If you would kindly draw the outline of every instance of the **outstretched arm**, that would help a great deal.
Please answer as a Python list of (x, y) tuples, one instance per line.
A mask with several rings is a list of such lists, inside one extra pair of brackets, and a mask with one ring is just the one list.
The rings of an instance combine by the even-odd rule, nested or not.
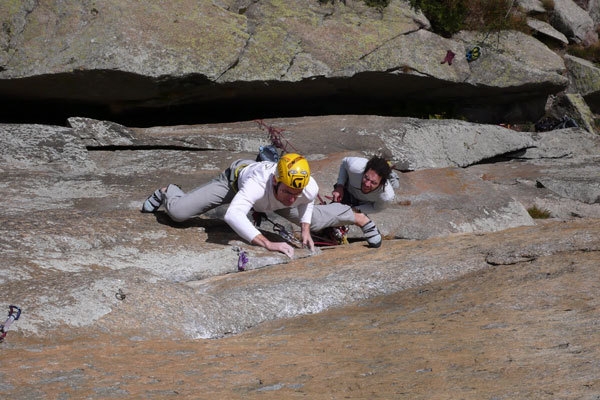
[(294, 250), (292, 246), (284, 242), (272, 242), (267, 239), (264, 235), (258, 234), (252, 239), (251, 243), (265, 248), (270, 251), (278, 251), (286, 255), (290, 258), (293, 258), (294, 254)]

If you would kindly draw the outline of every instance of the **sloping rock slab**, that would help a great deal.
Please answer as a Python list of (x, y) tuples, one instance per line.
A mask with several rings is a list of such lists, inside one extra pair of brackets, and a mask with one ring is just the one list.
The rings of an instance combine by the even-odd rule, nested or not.
[[(235, 158), (254, 158), (257, 143), (265, 144), (266, 134), (255, 122), (224, 125), (158, 128), (153, 131), (118, 127), (119, 135), (109, 123), (101, 134), (69, 128), (35, 125), (0, 125), (0, 195), (6, 200), (0, 214), (4, 222), (0, 228), (0, 288), (6, 300), (27, 310), (18, 327), (31, 335), (78, 329), (124, 330), (138, 326), (150, 336), (156, 333), (195, 337), (214, 337), (238, 331), (266, 320), (314, 312), (353, 301), (460, 274), (489, 265), (485, 258), (470, 252), (474, 237), (457, 236), (453, 233), (474, 232), (478, 234), (532, 223), (511, 194), (465, 169), (452, 167), (403, 173), (398, 202), (378, 222), (389, 237), (424, 238), (449, 235), (458, 238), (431, 242), (435, 253), (424, 252), (417, 241), (386, 241), (380, 250), (367, 249), (363, 241), (313, 254), (299, 249), (294, 260), (242, 242), (219, 220), (202, 216), (180, 224), (172, 223), (162, 212), (152, 215), (139, 213), (142, 200), (157, 187), (168, 182), (180, 183), (187, 191), (217, 174)], [(389, 120), (380, 118), (337, 117), (268, 121), (293, 131), (285, 136), (309, 156), (323, 195), (329, 194), (342, 156), (389, 150), (377, 134), (393, 135), (384, 128)], [(237, 248), (247, 249), (250, 260), (249, 272), (237, 274)], [(593, 248), (597, 235), (588, 233), (572, 243), (575, 248)], [(491, 126), (492, 132), (500, 132), (517, 138), (518, 147), (529, 143), (525, 134)], [(481, 127), (447, 122), (447, 127), (472, 135)], [(410, 121), (430, 133), (445, 124)], [(567, 245), (558, 238), (553, 241), (559, 250)], [(450, 249), (458, 251), (456, 260), (449, 258)], [(160, 131), (171, 130), (164, 143)], [(243, 132), (256, 138), (247, 142)], [(389, 146), (395, 152), (400, 141)], [(326, 132), (339, 132), (344, 139)], [(524, 253), (535, 254), (536, 246)]]
[(518, 155), (519, 158), (528, 159), (557, 159), (561, 158), (568, 159), (574, 159), (578, 157), (595, 156), (600, 152), (600, 135), (595, 134), (580, 128), (567, 128), (544, 132), (538, 132), (531, 134), (535, 145), (525, 150), (523, 153)]
[(570, 164), (568, 169), (554, 167), (550, 167), (547, 176), (541, 177), (537, 180), (538, 184), (548, 188), (562, 197), (573, 199), (589, 204), (600, 203), (600, 177), (598, 174), (598, 165), (600, 161), (600, 157), (596, 157), (576, 164), (574, 163)]
[(520, 157), (533, 160), (534, 163), (540, 166), (540, 174), (536, 180), (537, 184), (549, 189), (561, 197), (576, 200), (583, 203), (591, 204), (600, 202), (600, 175), (598, 171), (600, 147), (600, 136), (579, 128), (570, 128), (546, 132), (539, 132), (534, 135), (535, 147), (526, 150)]
[[(472, 173), (468, 170), (457, 168), (441, 168), (405, 173), (400, 176), (401, 188), (398, 195), (396, 205), (385, 212), (370, 215), (384, 235), (389, 235), (396, 238), (421, 239), (438, 236), (444, 236), (455, 233), (492, 232), (518, 226), (533, 225), (534, 222), (522, 204), (514, 198), (510, 192), (482, 179), (476, 172)], [(353, 231), (359, 235), (358, 229), (354, 227)]]

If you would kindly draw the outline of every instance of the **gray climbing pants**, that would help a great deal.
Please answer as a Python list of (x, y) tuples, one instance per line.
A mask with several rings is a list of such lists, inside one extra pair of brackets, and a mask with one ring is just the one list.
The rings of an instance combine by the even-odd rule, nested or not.
[(164, 194), (165, 198), (163, 202), (167, 214), (175, 221), (180, 222), (201, 214), (224, 204), (229, 204), (237, 192), (233, 187), (237, 178), (236, 171), (239, 172), (238, 167), (244, 164), (249, 164), (255, 162), (250, 160), (236, 160), (231, 166), (221, 173), (219, 176), (187, 193), (182, 191), (177, 185), (170, 184)]
[[(311, 231), (318, 232), (327, 227), (334, 227), (346, 225), (351, 225), (355, 224), (355, 219), (354, 212), (350, 206), (340, 203), (331, 203), (324, 205), (314, 205), (311, 223)], [(278, 210), (277, 213), (288, 220), (297, 220), (298, 218), (297, 209), (287, 209), (285, 210)]]

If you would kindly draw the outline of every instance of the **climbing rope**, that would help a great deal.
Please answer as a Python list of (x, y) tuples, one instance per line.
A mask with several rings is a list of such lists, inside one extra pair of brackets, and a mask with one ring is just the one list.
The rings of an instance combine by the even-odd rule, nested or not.
[(271, 144), (285, 152), (290, 152), (289, 149), (290, 148), (294, 150), (294, 152), (298, 152), (296, 148), (286, 139), (283, 137), (284, 129), (276, 128), (270, 125), (265, 124), (263, 120), (258, 120), (254, 121), (259, 125), (260, 128), (267, 130), (268, 134), (268, 138)]

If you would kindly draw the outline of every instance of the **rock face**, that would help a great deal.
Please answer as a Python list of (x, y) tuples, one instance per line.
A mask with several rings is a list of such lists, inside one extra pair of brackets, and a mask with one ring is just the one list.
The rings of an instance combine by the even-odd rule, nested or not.
[[(599, 304), (597, 270), (600, 252), (568, 245), (556, 254), (532, 237), (544, 237), (548, 244), (557, 239), (555, 233), (580, 240), (584, 235), (597, 235), (598, 221), (582, 220), (567, 222), (556, 221), (497, 234), (485, 234), (411, 242), (385, 243), (401, 253), (398, 261), (386, 267), (403, 275), (405, 262), (420, 254), (423, 261), (448, 248), (455, 252), (465, 251), (481, 261), (474, 248), (497, 250), (487, 261), (484, 268), (455, 280), (444, 280), (312, 315), (267, 323), (221, 340), (175, 340), (160, 328), (124, 330), (121, 326), (107, 325), (109, 329), (41, 339), (21, 336), (16, 328), (27, 316), (24, 314), (2, 344), (4, 352), (1, 367), (3, 395), (21, 399), (91, 398), (124, 397), (132, 398), (239, 399), (290, 398), (415, 398), (448, 397), (470, 399), (493, 398), (515, 398), (542, 399), (565, 398), (592, 399), (597, 396), (598, 377), (594, 368), (599, 358), (598, 335), (594, 335)], [(315, 266), (334, 277), (341, 254), (328, 251), (318, 264), (307, 267), (299, 260), (280, 268), (291, 277)], [(120, 310), (142, 308), (146, 298), (169, 299), (160, 292), (135, 290), (117, 304)], [(365, 261), (378, 257), (367, 249), (354, 248), (348, 255)], [(239, 309), (258, 299), (260, 291), (250, 293), (232, 307)], [(138, 333), (159, 335), (154, 340), (142, 340)], [(455, 262), (454, 256), (447, 254), (445, 265)], [(147, 308), (142, 314), (154, 315)], [(174, 306), (167, 314), (178, 311)]]
[[(279, 1), (185, 1), (147, 5), (134, 1), (106, 1), (101, 4), (44, 0), (0, 3), (0, 18), (4, 29), (0, 31), (0, 99), (5, 103), (0, 120), (7, 122), (49, 122), (61, 125), (72, 115), (98, 117), (136, 126), (225, 121), (270, 117), (335, 114), (366, 114), (420, 116), (450, 112), (472, 121), (488, 123), (535, 121), (543, 115), (547, 97), (565, 90), (569, 86), (562, 57), (534, 37), (508, 31), (491, 35), (465, 31), (448, 40), (431, 32), (429, 21), (402, 0), (393, 0), (381, 10), (367, 6), (361, 1), (323, 3), (317, 0)], [(573, 41), (593, 42), (593, 23), (587, 12), (565, 0), (557, 3), (554, 28)], [(482, 50), (482, 57), (469, 63), (464, 55), (477, 44)], [(443, 62), (449, 51), (456, 55), (451, 63)], [(587, 16), (585, 27), (579, 23), (580, 14)]]
[[(140, 214), (141, 203), (155, 188), (175, 182), (188, 191), (218, 174), (236, 158), (254, 158), (259, 145), (268, 143), (267, 125), (283, 130), (282, 142), (308, 157), (323, 197), (329, 194), (343, 156), (382, 154), (406, 167), (401, 174), (396, 203), (383, 213), (370, 215), (387, 239), (421, 240), (473, 233), (489, 233), (537, 225), (525, 210), (534, 206), (564, 220), (600, 217), (598, 160), (599, 136), (575, 128), (536, 134), (459, 121), (363, 116), (331, 116), (172, 127), (132, 128), (106, 121), (70, 118), (71, 128), (39, 125), (2, 125), (0, 159), (5, 203), (1, 240), (4, 258), (0, 285), (7, 298), (26, 307), (28, 316), (18, 326), (25, 332), (38, 335), (56, 330), (95, 327), (107, 320), (115, 327), (135, 321), (142, 326), (150, 324), (157, 328), (166, 309), (177, 309), (163, 328), (183, 337), (218, 337), (268, 320), (316, 312), (354, 300), (390, 293), (445, 277), (455, 277), (482, 267), (486, 262), (461, 251), (465, 261), (444, 265), (447, 248), (437, 264), (416, 254), (413, 262), (404, 256), (406, 273), (390, 272), (387, 264), (397, 258), (391, 245), (370, 256), (363, 249), (360, 229), (351, 227), (352, 249), (361, 250), (360, 256), (346, 256), (334, 276), (320, 274), (321, 267), (308, 269), (292, 279), (284, 273), (268, 283), (250, 273), (235, 275), (239, 247), (248, 250), (250, 270), (291, 262), (285, 256), (242, 243), (220, 219), (220, 210), (184, 223), (172, 223), (162, 211), (155, 215)], [(154, 304), (151, 296), (138, 305), (152, 309), (157, 319), (134, 317), (141, 309), (123, 310), (114, 295), (121, 289), (127, 293), (160, 292), (160, 297), (172, 299)], [(493, 264), (502, 264), (501, 253), (512, 259), (536, 255), (535, 251), (515, 249), (482, 251)], [(297, 262), (314, 266), (323, 255), (311, 255), (308, 250), (297, 250)], [(233, 304), (258, 290), (263, 294), (241, 309)], [(592, 235), (575, 247), (595, 247), (598, 239)], [(560, 241), (552, 241), (550, 252), (564, 251)], [(373, 257), (383, 257), (381, 266), (374, 269)], [(352, 282), (352, 295), (345, 288)], [(275, 235), (265, 226), (265, 235)], [(426, 274), (423, 262), (432, 270)]]
[(588, 46), (598, 41), (598, 35), (595, 28), (595, 24), (589, 13), (581, 8), (573, 0), (558, 0), (554, 2), (553, 23), (572, 41)]
[(600, 68), (591, 63), (573, 56), (569, 56), (565, 56), (565, 61), (569, 71), (569, 78), (571, 83), (568, 91), (574, 93), (580, 93), (593, 110), (598, 110), (600, 105), (600, 92), (599, 88), (600, 84)]
[[(475, 398), (509, 395), (526, 398), (543, 398), (548, 391), (583, 397), (595, 391), (598, 354), (596, 336), (590, 334), (597, 306), (600, 223), (598, 136), (576, 128), (532, 134), (495, 126), (461, 122), (361, 116), (329, 116), (170, 127), (132, 128), (110, 122), (71, 117), (70, 127), (0, 124), (0, 194), (4, 200), (0, 230), (0, 290), (4, 302), (22, 307), (24, 313), (10, 328), (2, 346), (8, 351), (0, 368), (3, 393), (13, 398), (43, 398), (129, 396), (144, 398), (176, 394), (198, 399), (198, 391), (220, 398), (251, 398), (272, 390), (281, 398), (302, 392), (312, 398), (333, 391), (353, 398), (359, 378), (362, 397), (396, 398), (399, 384), (413, 397), (449, 392)], [(142, 200), (157, 187), (172, 181), (189, 190), (217, 174), (235, 158), (251, 158), (268, 139), (264, 125), (283, 129), (284, 143), (306, 153), (323, 195), (328, 195), (342, 156), (386, 153), (404, 167), (396, 203), (383, 213), (371, 215), (386, 236), (382, 248), (369, 250), (356, 232), (351, 232), (351, 244), (317, 251), (297, 250), (293, 260), (242, 242), (214, 213), (175, 224), (162, 212), (152, 215), (139, 213)], [(248, 272), (237, 272), (238, 249), (248, 252)], [(551, 213), (549, 220), (532, 219), (526, 210), (534, 207)], [(452, 374), (456, 386), (448, 389), (446, 375)], [(329, 382), (335, 374), (342, 374), (334, 389)], [(555, 375), (558, 365), (570, 372)], [(264, 235), (277, 239), (267, 226)], [(506, 375), (515, 360), (520, 366)]]
[[(276, 393), (277, 397), (337, 395), (366, 398), (431, 397), (431, 393), (448, 393), (461, 398), (594, 398), (598, 392), (598, 343), (594, 334), (600, 242), (600, 142), (591, 114), (580, 127), (531, 133), (494, 124), (531, 119), (545, 112), (548, 101), (561, 92), (554, 113), (575, 109), (582, 115), (595, 110), (597, 67), (574, 57), (563, 57), (532, 36), (514, 32), (499, 32), (491, 42), (478, 32), (461, 32), (449, 40), (431, 33), (428, 20), (399, 0), (380, 11), (353, 0), (343, 2), (246, 0), (155, 2), (0, 1), (0, 195), (3, 200), (0, 230), (0, 292), (4, 303), (21, 306), (24, 314), (9, 329), (0, 373), (2, 393), (11, 398), (187, 397), (250, 398)], [(350, 227), (350, 245), (310, 251), (298, 248), (293, 259), (244, 243), (222, 222), (223, 208), (182, 223), (173, 223), (164, 212), (141, 214), (141, 202), (157, 188), (173, 182), (188, 191), (216, 176), (236, 158), (254, 158), (260, 145), (269, 144), (268, 126), (283, 130), (283, 146), (306, 155), (323, 197), (329, 195), (343, 156), (381, 154), (392, 160), (401, 180), (395, 203), (384, 212), (370, 215), (385, 237), (381, 249), (367, 249), (357, 227)], [(578, 42), (593, 43), (594, 35), (574, 3), (563, 1), (548, 25), (532, 24), (549, 40)], [(470, 121), (397, 116), (414, 114), (442, 118), (448, 106)], [(477, 44), (483, 49), (481, 58), (470, 62), (462, 55)], [(248, 252), (247, 272), (236, 272), (240, 249)], [(531, 13), (548, 13), (541, 2), (522, 2)], [(598, 16), (598, 3), (591, 1), (587, 13)], [(275, 241), (279, 236), (263, 225), (263, 233)], [(550, 215), (546, 220), (531, 218), (535, 212)], [(442, 60), (454, 52), (452, 64)]]

